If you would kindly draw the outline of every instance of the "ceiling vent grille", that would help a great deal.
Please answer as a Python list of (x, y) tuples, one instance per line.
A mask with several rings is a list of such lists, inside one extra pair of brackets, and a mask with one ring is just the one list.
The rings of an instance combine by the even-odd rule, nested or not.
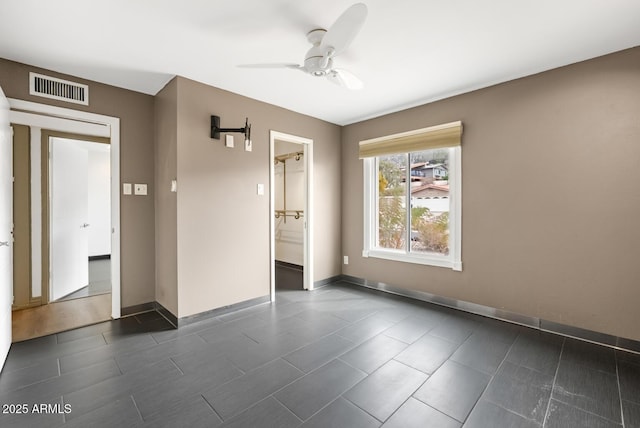
[(79, 104), (88, 105), (89, 86), (31, 72), (30, 75), (30, 94), (37, 96), (64, 101)]

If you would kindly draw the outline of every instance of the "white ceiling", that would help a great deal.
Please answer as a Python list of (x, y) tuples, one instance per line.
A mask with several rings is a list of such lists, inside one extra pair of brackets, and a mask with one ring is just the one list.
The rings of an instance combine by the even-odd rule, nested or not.
[(239, 64), (282, 62), (301, 63), (309, 45), (304, 35), (311, 29), (328, 27), (356, 0), (0, 0), (0, 57), (154, 95), (176, 74), (334, 123), (343, 125), (620, 50), (640, 45), (640, 0), (363, 0), (368, 7), (368, 17), (361, 31), (347, 51), (335, 59), (337, 65), (354, 73), (366, 83), (363, 90), (351, 91), (295, 70), (248, 69), (238, 68)]

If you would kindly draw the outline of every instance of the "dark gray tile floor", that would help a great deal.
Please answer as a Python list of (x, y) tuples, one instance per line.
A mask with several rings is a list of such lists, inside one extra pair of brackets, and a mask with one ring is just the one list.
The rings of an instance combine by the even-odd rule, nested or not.
[(640, 356), (444, 308), (337, 282), (312, 292), (279, 290), (276, 304), (266, 304), (191, 324), (176, 330), (155, 312), (139, 315), (14, 344), (0, 378), (0, 426), (5, 427), (115, 427), (412, 427), (613, 427), (640, 428)]

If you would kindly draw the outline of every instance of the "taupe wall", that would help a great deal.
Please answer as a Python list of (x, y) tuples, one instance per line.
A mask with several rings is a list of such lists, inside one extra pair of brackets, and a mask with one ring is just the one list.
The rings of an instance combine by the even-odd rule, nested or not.
[(177, 118), (177, 79), (172, 79), (155, 97), (155, 181), (156, 185), (155, 196), (155, 233), (156, 275), (155, 300), (174, 314), (178, 314), (177, 265), (177, 193), (171, 192), (171, 180), (177, 179), (177, 135), (178, 131)]
[(13, 222), (14, 226), (13, 237), (13, 293), (14, 299), (12, 309), (21, 309), (29, 306), (31, 302), (31, 236), (30, 223), (31, 217), (30, 182), (31, 178), (30, 159), (30, 131), (28, 126), (18, 125), (13, 125), (13, 175), (14, 179), (13, 188)]
[[(341, 274), (340, 255), (340, 130), (338, 126), (186, 79), (178, 77), (177, 203), (178, 271), (178, 316), (182, 317), (269, 294), (269, 201), (268, 190), (263, 197), (256, 194), (256, 184), (262, 183), (269, 188), (269, 129), (314, 139), (315, 243), (315, 281)], [(253, 152), (244, 152), (242, 134), (234, 134), (236, 145), (233, 149), (225, 148), (223, 141), (210, 139), (210, 118), (212, 114), (221, 116), (221, 127), (242, 127), (247, 116), (252, 126)]]
[[(640, 47), (341, 128), (312, 118), (181, 78), (174, 79), (156, 98), (141, 94), (0, 59), (0, 85), (9, 97), (119, 117), (121, 121), (121, 182), (149, 183), (149, 197), (122, 197), (122, 306), (129, 306), (156, 300), (181, 317), (269, 294), (269, 196), (256, 196), (256, 183), (269, 184), (269, 129), (314, 139), (315, 217), (315, 281), (341, 273), (469, 301), (628, 338), (639, 340), (640, 265), (635, 261), (640, 251), (640, 202), (637, 184), (640, 180)], [(357, 141), (455, 120), (463, 120), (463, 272), (362, 257), (362, 162), (357, 159)], [(28, 71), (33, 71), (89, 84), (91, 105), (87, 108), (28, 95)], [(236, 149), (225, 149), (222, 142), (209, 139), (209, 115), (221, 115), (223, 127), (240, 127), (248, 115), (252, 124), (253, 153), (244, 153), (238, 133)], [(170, 179), (178, 177), (178, 194), (169, 194)], [(341, 255), (350, 255), (350, 265), (341, 267)], [(154, 150), (154, 130), (158, 136)]]
[[(112, 116), (120, 118), (121, 134), (120, 160), (121, 182), (138, 183), (148, 183), (149, 196), (143, 197), (121, 196), (121, 250), (122, 306), (126, 307), (155, 300), (154, 206), (154, 149), (153, 145), (154, 125), (154, 102), (152, 96), (93, 82), (6, 60), (0, 58), (0, 85), (8, 97)], [(72, 104), (29, 95), (29, 71), (36, 72), (89, 85), (89, 106)]]
[[(640, 253), (640, 190), (640, 48), (636, 48), (344, 127), (342, 131), (343, 217), (343, 253), (350, 256), (350, 265), (342, 267), (345, 274), (481, 304), (640, 341), (640, 265), (637, 260)], [(362, 164), (357, 154), (359, 140), (454, 121), (463, 121), (462, 272), (362, 257)]]

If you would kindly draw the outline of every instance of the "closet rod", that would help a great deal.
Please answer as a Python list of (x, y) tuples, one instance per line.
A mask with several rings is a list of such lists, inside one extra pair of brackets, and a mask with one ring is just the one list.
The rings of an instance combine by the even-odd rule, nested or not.
[(304, 211), (302, 210), (275, 210), (275, 218), (285, 217), (293, 217), (296, 219), (298, 219), (304, 216)]
[(295, 158), (295, 160), (299, 161), (304, 154), (305, 153), (301, 151), (299, 152), (294, 152), (277, 156), (274, 156), (274, 163), (276, 164), (279, 162), (285, 163), (284, 162), (289, 159)]

